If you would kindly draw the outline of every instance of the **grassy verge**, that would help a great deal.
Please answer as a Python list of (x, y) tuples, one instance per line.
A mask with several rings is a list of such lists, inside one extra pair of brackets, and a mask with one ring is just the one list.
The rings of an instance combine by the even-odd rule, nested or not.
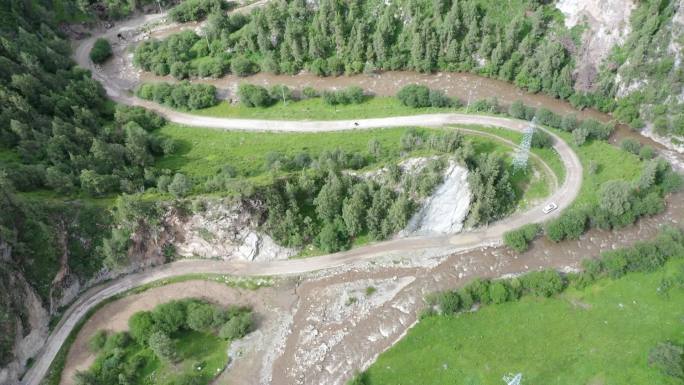
[(652, 273), (632, 273), (618, 280), (603, 279), (583, 290), (568, 289), (559, 297), (548, 299), (529, 297), (518, 302), (487, 306), (474, 313), (466, 313), (453, 317), (445, 316), (431, 317), (422, 321), (399, 343), (380, 357), (367, 373), (367, 385), (436, 384), (456, 383), (471, 384), (499, 384), (503, 375), (510, 373), (523, 373), (523, 383), (538, 384), (676, 384), (675, 380), (664, 376), (656, 369), (649, 366), (647, 360), (649, 349), (665, 339), (684, 343), (684, 308), (676, 305), (684, 302), (684, 290), (670, 290), (668, 297), (658, 293), (665, 272), (684, 268), (684, 263), (679, 260), (670, 262), (665, 269)]
[(409, 108), (393, 97), (373, 97), (360, 104), (338, 105), (334, 106), (326, 104), (322, 98), (314, 98), (297, 101), (280, 102), (268, 107), (247, 107), (240, 105), (232, 105), (226, 102), (222, 102), (215, 106), (209, 108), (192, 111), (189, 113), (205, 116), (228, 118), (251, 118), (281, 120), (324, 120), (357, 119), (412, 115), (443, 112), (452, 112), (457, 110), (450, 108)]
[[(174, 124), (169, 124), (162, 128), (158, 134), (177, 140), (179, 147), (176, 152), (159, 160), (155, 165), (159, 168), (164, 168), (183, 173), (194, 178), (205, 178), (214, 174), (223, 166), (228, 164), (234, 167), (239, 176), (263, 182), (270, 180), (271, 176), (265, 165), (265, 155), (274, 151), (290, 157), (304, 151), (315, 157), (327, 150), (340, 149), (350, 153), (358, 152), (367, 153), (368, 143), (373, 139), (378, 141), (382, 150), (380, 156), (374, 158), (372, 163), (366, 168), (372, 169), (396, 162), (403, 157), (433, 155), (427, 150), (418, 150), (407, 154), (401, 147), (401, 137), (409, 128), (396, 128), (361, 130), (349, 132), (309, 133), (291, 133), (224, 131), (200, 128), (191, 128)], [(477, 152), (493, 152), (504, 155), (510, 153), (510, 147), (492, 139), (469, 134)], [(534, 150), (543, 159), (562, 180), (564, 170), (559, 158), (552, 150), (538, 151)], [(481, 131), (489, 131), (506, 139), (519, 140), (521, 135), (501, 129), (491, 129), (480, 127)], [(442, 132), (449, 129), (415, 128), (418, 132), (428, 134)]]

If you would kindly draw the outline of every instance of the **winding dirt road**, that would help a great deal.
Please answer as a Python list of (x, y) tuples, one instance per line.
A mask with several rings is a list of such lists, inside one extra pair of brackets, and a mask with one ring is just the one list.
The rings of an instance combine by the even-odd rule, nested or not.
[[(361, 262), (382, 255), (432, 249), (441, 250), (445, 253), (499, 243), (504, 232), (528, 223), (541, 222), (556, 216), (573, 202), (580, 190), (582, 178), (582, 166), (579, 159), (567, 143), (551, 133), (555, 140), (554, 147), (566, 169), (566, 178), (559, 187), (545, 202), (526, 211), (518, 213), (484, 228), (451, 236), (400, 238), (374, 244), (343, 252), (304, 259), (266, 262), (187, 260), (172, 263), (120, 278), (92, 288), (83, 293), (67, 310), (48, 338), (47, 342), (22, 381), (26, 385), (38, 385), (45, 375), (58, 352), (77, 323), (90, 309), (107, 298), (144, 284), (163, 279), (190, 273), (208, 273), (250, 276), (281, 275), (294, 275)], [(197, 116), (174, 111), (133, 97), (117, 83), (106, 78), (89, 60), (88, 53), (97, 37), (115, 38), (121, 31), (138, 27), (145, 23), (162, 19), (164, 15), (151, 15), (132, 20), (108, 31), (103, 35), (97, 35), (83, 41), (75, 51), (76, 60), (82, 67), (92, 69), (93, 77), (102, 83), (110, 97), (120, 103), (143, 106), (162, 114), (170, 121), (190, 126), (237, 130), (306, 132), (318, 132), (404, 126), (436, 126), (473, 124), (500, 127), (520, 132), (530, 123), (523, 121), (498, 117), (469, 115), (453, 113), (357, 120), (327, 121), (289, 121), (226, 119)], [(558, 210), (546, 216), (541, 209), (549, 200), (558, 204)]]

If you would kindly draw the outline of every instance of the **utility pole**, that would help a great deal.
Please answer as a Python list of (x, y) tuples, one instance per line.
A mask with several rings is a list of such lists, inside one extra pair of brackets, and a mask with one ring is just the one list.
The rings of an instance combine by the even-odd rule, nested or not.
[(524, 131), (523, 137), (519, 146), (516, 150), (513, 161), (513, 165), (515, 170), (526, 169), (528, 161), (532, 138), (536, 124), (536, 116)]
[(506, 381), (506, 385), (521, 385), (522, 377), (522, 373), (518, 373), (514, 375), (512, 374), (504, 375), (502, 379), (505, 383)]

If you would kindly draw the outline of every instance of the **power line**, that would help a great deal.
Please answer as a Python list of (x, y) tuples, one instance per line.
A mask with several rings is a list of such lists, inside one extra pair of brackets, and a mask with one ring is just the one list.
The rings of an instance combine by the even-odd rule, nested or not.
[(529, 157), (529, 153), (531, 145), (531, 141), (533, 136), (536, 125), (536, 116), (525, 129), (523, 132), (523, 137), (519, 146), (516, 150), (513, 161), (514, 170), (526, 169)]

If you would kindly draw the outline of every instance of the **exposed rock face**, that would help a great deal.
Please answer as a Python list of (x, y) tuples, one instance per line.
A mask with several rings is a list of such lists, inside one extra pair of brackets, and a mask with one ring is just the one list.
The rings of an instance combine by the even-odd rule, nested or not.
[(630, 30), (630, 16), (637, 3), (632, 0), (559, 0), (556, 6), (564, 14), (566, 27), (571, 28), (580, 24), (586, 23), (587, 27), (582, 36), (582, 45), (575, 71), (576, 81), (575, 88), (584, 91), (592, 90), (599, 66), (615, 45), (623, 43)]
[(452, 160), (445, 172), (444, 182), (440, 185), (432, 196), (425, 201), (422, 207), (409, 222), (404, 234), (447, 234), (462, 231), (464, 221), (469, 210), (471, 195), (467, 178), (469, 171)]
[(198, 213), (194, 213), (190, 217), (183, 219), (173, 216), (167, 219), (174, 224), (175, 237), (173, 243), (179, 255), (185, 257), (193, 257), (231, 259), (237, 258), (249, 261), (262, 261), (278, 259), (285, 259), (296, 254), (297, 251), (279, 246), (269, 236), (256, 231), (257, 225), (255, 217), (244, 203), (235, 203), (223, 201), (208, 202), (205, 211)]
[(0, 384), (16, 384), (24, 369), (28, 359), (36, 355), (43, 345), (48, 335), (49, 315), (35, 291), (25, 279), (21, 273), (14, 271), (5, 271), (0, 287), (7, 290), (3, 295), (9, 295), (11, 303), (9, 307), (10, 317), (14, 317), (14, 333), (16, 337), (13, 348), (13, 360), (0, 370)]

